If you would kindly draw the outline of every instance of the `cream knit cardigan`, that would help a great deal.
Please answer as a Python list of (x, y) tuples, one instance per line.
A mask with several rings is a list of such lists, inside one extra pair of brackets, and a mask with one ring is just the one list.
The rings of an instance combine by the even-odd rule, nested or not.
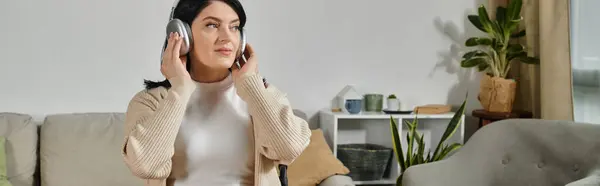
[[(144, 180), (146, 186), (172, 186), (176, 179), (187, 176), (185, 146), (177, 137), (178, 130), (182, 121), (189, 98), (196, 87), (193, 81), (188, 77), (176, 77), (169, 80), (173, 86), (168, 89), (162, 87), (141, 91), (134, 96), (128, 106), (125, 122), (125, 137), (122, 152), (126, 165), (134, 175)], [(249, 105), (249, 113), (251, 117), (249, 141), (252, 146), (253, 152), (249, 153), (253, 162), (248, 162), (254, 166), (254, 176), (247, 178), (257, 186), (280, 186), (277, 171), (278, 164), (289, 164), (302, 153), (309, 143), (311, 132), (306, 121), (294, 115), (286, 96), (272, 85), (265, 88), (260, 75), (256, 73), (249, 73), (233, 82), (238, 94)]]

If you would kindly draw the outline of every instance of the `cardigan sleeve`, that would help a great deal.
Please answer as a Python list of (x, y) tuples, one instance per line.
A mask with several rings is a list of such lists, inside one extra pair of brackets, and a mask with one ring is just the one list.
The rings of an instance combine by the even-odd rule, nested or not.
[(310, 140), (311, 132), (307, 122), (303, 119), (294, 115), (293, 110), (285, 94), (276, 89), (272, 84), (265, 88), (261, 75), (254, 73), (241, 78), (240, 82), (236, 83), (238, 94), (248, 103), (249, 111), (256, 129), (256, 139), (258, 142), (260, 152), (267, 158), (279, 161), (285, 164), (291, 162), (302, 153), (308, 145)]
[(121, 152), (127, 166), (134, 175), (143, 179), (166, 179), (169, 175), (171, 171), (172, 161), (171, 159), (174, 154), (174, 145), (180, 124), (184, 115), (187, 101), (189, 98), (194, 86), (185, 86), (181, 85), (183, 80), (170, 80), (174, 86), (168, 90), (161, 87), (150, 90), (145, 90), (140, 92), (133, 97), (128, 106), (125, 119), (125, 138), (123, 144), (122, 152)]

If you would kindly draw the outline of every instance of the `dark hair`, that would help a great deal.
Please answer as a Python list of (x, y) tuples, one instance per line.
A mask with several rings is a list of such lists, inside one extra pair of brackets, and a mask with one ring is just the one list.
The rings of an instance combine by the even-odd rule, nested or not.
[[(225, 3), (231, 7), (235, 11), (239, 18), (240, 22), (239, 28), (243, 28), (246, 22), (246, 15), (244, 10), (241, 4), (238, 0), (181, 0), (175, 8), (173, 14), (173, 18), (177, 18), (191, 26), (191, 25), (194, 20), (202, 10), (208, 6), (214, 1), (220, 1)], [(146, 89), (151, 89), (159, 87), (171, 88), (170, 82), (166, 78), (165, 80), (158, 82), (148, 80), (144, 80), (144, 82)], [(186, 68), (189, 73), (192, 65), (189, 63), (190, 57), (190, 53), (187, 54), (188, 64)], [(165, 39), (165, 47), (166, 47), (167, 39)], [(164, 50), (167, 48), (162, 48)]]

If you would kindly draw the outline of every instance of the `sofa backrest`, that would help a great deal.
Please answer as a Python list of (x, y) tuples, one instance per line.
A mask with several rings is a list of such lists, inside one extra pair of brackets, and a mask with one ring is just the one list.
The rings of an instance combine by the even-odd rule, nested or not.
[(4, 136), (6, 139), (5, 145), (6, 151), (6, 155), (7, 177), (13, 186), (30, 186), (34, 185), (37, 162), (37, 155), (38, 139), (37, 126), (33, 121), (32, 117), (27, 115), (15, 113), (0, 113), (0, 136)]
[[(120, 149), (124, 138), (123, 128), (125, 115), (121, 113), (81, 113), (48, 115), (40, 126), (28, 114), (6, 113), (0, 113), (0, 136), (6, 136), (7, 169), (9, 180), (14, 186), (71, 186), (139, 186), (143, 185), (142, 181), (134, 176), (124, 164)], [(306, 120), (306, 115), (294, 109), (294, 114)]]
[(123, 162), (120, 149), (124, 138), (123, 130), (124, 120), (124, 113), (82, 113), (80, 114), (60, 114), (47, 116), (40, 128), (40, 172), (41, 182), (43, 186), (67, 186), (71, 185), (100, 186), (132, 186), (143, 185), (141, 180), (134, 177)]

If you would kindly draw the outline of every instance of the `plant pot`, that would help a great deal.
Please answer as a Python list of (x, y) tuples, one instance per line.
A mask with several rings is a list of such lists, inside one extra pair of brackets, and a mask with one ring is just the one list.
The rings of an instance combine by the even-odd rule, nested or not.
[(387, 99), (387, 106), (386, 110), (392, 111), (396, 111), (400, 110), (399, 105), (399, 100), (394, 98), (390, 98), (392, 99)]
[(365, 111), (370, 112), (381, 112), (382, 110), (384, 98), (382, 94), (366, 94), (365, 96), (364, 94), (364, 99)]
[(486, 74), (482, 78), (480, 84), (480, 91), (478, 97), (478, 99), (482, 106), (486, 111), (493, 112), (512, 112), (514, 100), (515, 100), (516, 86), (516, 82), (511, 79), (507, 79), (499, 77), (492, 77)]

